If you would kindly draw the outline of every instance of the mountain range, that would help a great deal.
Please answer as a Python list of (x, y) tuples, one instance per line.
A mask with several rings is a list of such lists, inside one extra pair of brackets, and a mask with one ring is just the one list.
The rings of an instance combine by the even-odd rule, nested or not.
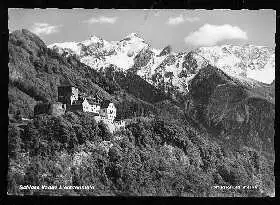
[(152, 48), (139, 34), (131, 33), (123, 39), (119, 41), (114, 41), (110, 42), (96, 36), (92, 36), (87, 40), (80, 42), (73, 42), (55, 43), (48, 46), (50, 48), (66, 56), (71, 55), (75, 55), (79, 58), (81, 62), (96, 70), (102, 70), (110, 65), (114, 65), (116, 70), (124, 72), (133, 72), (151, 84), (166, 91), (171, 90), (176, 90), (183, 93), (187, 92), (188, 88), (189, 82), (199, 70), (209, 65), (215, 66), (229, 75), (252, 84), (257, 81), (266, 84), (271, 84), (275, 77), (275, 53), (273, 49), (267, 47), (250, 45), (248, 44), (241, 46), (231, 45), (227, 45), (197, 48), (188, 52), (181, 52), (179, 53), (173, 52), (170, 46), (160, 49)]

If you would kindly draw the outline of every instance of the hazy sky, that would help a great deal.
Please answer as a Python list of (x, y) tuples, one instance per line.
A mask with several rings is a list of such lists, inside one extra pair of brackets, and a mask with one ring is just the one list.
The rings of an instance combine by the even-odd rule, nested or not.
[(209, 46), (225, 44), (251, 44), (264, 46), (275, 47), (275, 43), (274, 39), (276, 30), (276, 12), (273, 10), (239, 10), (235, 11), (227, 10), (134, 10), (122, 10), (110, 9), (108, 10), (94, 9), (89, 10), (83, 9), (9, 9), (9, 31), (25, 28), (37, 34), (44, 40), (47, 45), (58, 42), (75, 41), (82, 41), (88, 39), (90, 35), (96, 35), (108, 41), (116, 40), (120, 40), (130, 33), (134, 32), (139, 34), (144, 39), (154, 48), (162, 48), (167, 45), (171, 45), (174, 51), (181, 51), (202, 46)]

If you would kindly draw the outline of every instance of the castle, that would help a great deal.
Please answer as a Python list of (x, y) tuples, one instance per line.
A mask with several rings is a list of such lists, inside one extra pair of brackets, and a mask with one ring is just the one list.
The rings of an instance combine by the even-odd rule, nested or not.
[(108, 125), (110, 130), (116, 130), (126, 126), (124, 121), (118, 121), (114, 122), (116, 115), (116, 108), (114, 104), (108, 100), (101, 101), (97, 94), (95, 97), (91, 96), (87, 96), (87, 95), (83, 93), (79, 93), (79, 90), (73, 86), (58, 86), (58, 98), (57, 102), (48, 104), (39, 104), (35, 106), (34, 111), (34, 115), (45, 113), (52, 115), (57, 116), (63, 115), (66, 111), (71, 111), (73, 112), (78, 111), (89, 112), (94, 114), (94, 118), (97, 122), (102, 121)]

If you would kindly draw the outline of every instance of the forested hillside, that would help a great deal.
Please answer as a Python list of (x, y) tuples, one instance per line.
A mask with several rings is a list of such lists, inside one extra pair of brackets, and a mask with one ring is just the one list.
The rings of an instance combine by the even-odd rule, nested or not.
[[(9, 129), (9, 157), (8, 192), (12, 194), (83, 195), (166, 196), (264, 196), (273, 192), (274, 179), (273, 174), (273, 164), (257, 150), (247, 147), (240, 149), (234, 149), (224, 148), (211, 140), (207, 134), (187, 124), (183, 125), (162, 120), (154, 120), (147, 118), (135, 118), (124, 131), (111, 135), (102, 124), (96, 124), (88, 114), (81, 113), (77, 114), (69, 113), (62, 117), (41, 116), (35, 118), (22, 132), (10, 124)], [(46, 185), (52, 186), (66, 185), (71, 186), (93, 185), (95, 190), (17, 190), (19, 184)], [(213, 185), (258, 185), (261, 189), (230, 191), (213, 189)]]

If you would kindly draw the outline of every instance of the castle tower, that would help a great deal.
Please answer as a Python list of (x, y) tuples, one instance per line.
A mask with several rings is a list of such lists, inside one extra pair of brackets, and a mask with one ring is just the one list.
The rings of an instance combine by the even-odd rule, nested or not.
[(67, 106), (72, 105), (74, 101), (78, 100), (78, 97), (79, 93), (78, 88), (76, 88), (72, 86), (59, 86), (58, 89), (58, 102), (60, 102), (67, 105)]

